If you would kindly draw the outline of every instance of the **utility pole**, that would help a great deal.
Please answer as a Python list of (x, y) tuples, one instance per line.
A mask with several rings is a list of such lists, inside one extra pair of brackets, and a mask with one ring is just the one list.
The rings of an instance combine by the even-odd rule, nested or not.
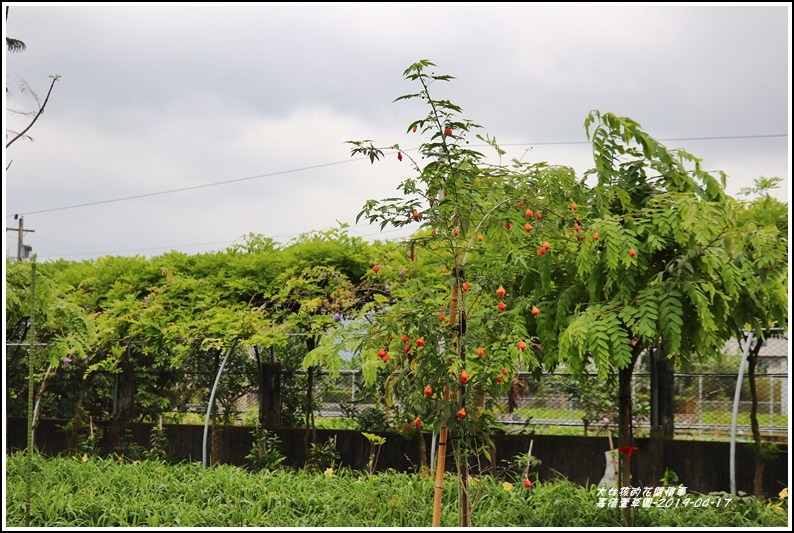
[(25, 258), (27, 255), (32, 249), (31, 247), (26, 247), (23, 243), (23, 237), (25, 232), (35, 232), (35, 230), (28, 229), (24, 229), (24, 225), (23, 218), (17, 214), (14, 215), (15, 220), (18, 220), (18, 228), (6, 228), (6, 231), (18, 231), (17, 256), (17, 261), (21, 261), (23, 257), (23, 251), (26, 252)]

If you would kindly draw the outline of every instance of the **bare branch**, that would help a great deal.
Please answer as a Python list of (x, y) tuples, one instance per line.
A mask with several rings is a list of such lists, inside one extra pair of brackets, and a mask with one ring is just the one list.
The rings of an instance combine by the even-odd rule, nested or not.
[(6, 149), (17, 140), (21, 137), (26, 134), (28, 130), (32, 127), (39, 117), (43, 112), (46, 106), (55, 83), (61, 77), (58, 75), (51, 76), (53, 80), (50, 86), (47, 94), (43, 103), (40, 107), (34, 118), (28, 126), (13, 138), (6, 145)]

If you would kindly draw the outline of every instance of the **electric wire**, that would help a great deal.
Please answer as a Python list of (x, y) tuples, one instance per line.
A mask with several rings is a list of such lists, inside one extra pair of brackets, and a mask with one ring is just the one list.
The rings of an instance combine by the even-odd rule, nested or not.
[[(32, 215), (111, 203), (175, 193), (265, 178), (279, 176), (287, 174), (367, 160), (368, 156), (340, 161), (325, 163), (292, 169), (221, 181), (167, 190), (128, 196), (113, 199), (101, 200), (59, 207), (24, 212), (13, 215), (6, 215), (6, 217)], [(788, 134), (765, 134), (761, 135), (719, 136), (670, 138), (666, 139), (659, 139), (660, 142), (681, 141), (726, 140), (788, 137)], [(549, 142), (528, 142), (499, 144), (501, 146), (529, 146), (590, 144), (590, 141), (551, 141)], [(471, 147), (487, 147), (487, 144), (476, 144)], [(419, 148), (412, 148), (404, 151), (415, 151)]]
[[(6, 215), (9, 218), (60, 211), (169, 194), (271, 177), (368, 160), (368, 157), (356, 158), (261, 174), (180, 188), (128, 196), (119, 198), (96, 201)], [(88, 252), (42, 256), (42, 258), (53, 257), (63, 257), (121, 253), (182, 248), (198, 246), (209, 246), (234, 243), (238, 238), (233, 240), (147, 248), (120, 250), (108, 252)], [(789, 134), (758, 134), (756, 135), (717, 136), (663, 138), (657, 139), (661, 142), (734, 140), (776, 138), (786, 138)], [(591, 141), (540, 141), (538, 142), (500, 143), (502, 147), (533, 146), (574, 145), (591, 144)], [(363, 234), (353, 233), (358, 236), (365, 237), (398, 231), (403, 228), (395, 229)], [(270, 238), (289, 237), (298, 235), (302, 233), (291, 233), (272, 236)], [(476, 144), (471, 147), (487, 147), (487, 144)], [(417, 151), (417, 147), (403, 151)], [(310, 234), (319, 231), (315, 230), (306, 233)], [(9, 232), (13, 228), (6, 228)]]

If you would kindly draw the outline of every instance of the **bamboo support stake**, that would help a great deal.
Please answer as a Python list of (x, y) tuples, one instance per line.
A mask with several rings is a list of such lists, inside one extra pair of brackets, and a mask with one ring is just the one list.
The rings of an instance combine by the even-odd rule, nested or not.
[[(434, 497), (434, 504), (432, 522), (433, 527), (440, 527), (440, 519), (443, 488), (443, 482), (445, 467), (445, 459), (448, 431), (446, 423), (440, 428), (438, 440), (438, 451), (436, 455), (436, 473)], [(449, 401), (450, 393), (449, 387), (447, 385), (444, 389), (444, 402)]]
[[(438, 452), (436, 455), (436, 477), (434, 491), (434, 502), (432, 522), (432, 527), (439, 527), (443, 489), (443, 482), (446, 458), (446, 451), (448, 436), (448, 429), (445, 421), (439, 431), (438, 448)], [(451, 300), (449, 322), (450, 328), (454, 327), (457, 321), (457, 316), (459, 312), (459, 285), (460, 281), (458, 278), (460, 254), (459, 246), (456, 250), (456, 258), (454, 271), (455, 277), (451, 289)], [(450, 390), (449, 386), (444, 386), (444, 401), (446, 405), (450, 400)]]
[(532, 450), (534, 442), (534, 439), (531, 439), (527, 454), (527, 465), (525, 471), (525, 478), (529, 478), (530, 463), (532, 458)]
[(614, 448), (612, 434), (608, 427), (608, 436), (610, 451), (611, 459), (611, 463), (613, 467), (613, 471), (615, 472), (616, 481), (618, 476), (618, 462), (614, 456)]

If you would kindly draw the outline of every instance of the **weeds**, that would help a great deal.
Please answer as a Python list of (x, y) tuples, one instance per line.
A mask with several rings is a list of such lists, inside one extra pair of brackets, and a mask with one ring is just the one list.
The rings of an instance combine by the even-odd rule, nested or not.
[(371, 475), (373, 474), (380, 452), (381, 447), (386, 441), (385, 437), (380, 436), (364, 432), (361, 434), (366, 438), (367, 438), (371, 445), (370, 452), (370, 456), (367, 465), (367, 472)]

